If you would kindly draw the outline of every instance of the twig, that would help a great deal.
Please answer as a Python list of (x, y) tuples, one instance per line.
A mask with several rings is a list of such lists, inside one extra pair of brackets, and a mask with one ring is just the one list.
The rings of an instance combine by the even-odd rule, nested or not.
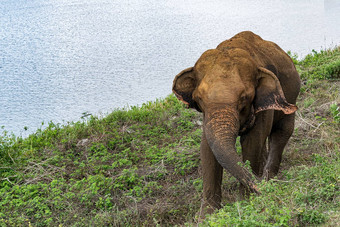
[(315, 126), (312, 124), (308, 122), (304, 119), (303, 118), (299, 112), (298, 111), (297, 115), (303, 122), (316, 129), (319, 127)]
[(274, 178), (270, 179), (270, 181), (279, 182), (290, 183), (293, 181), (287, 181), (276, 179), (272, 179)]
[(7, 152), (9, 157), (10, 157), (13, 163), (16, 164), (16, 163), (12, 157), (11, 156), (9, 152)]
[(313, 132), (317, 132), (315, 131), (318, 130), (321, 125), (325, 123), (323, 122), (322, 122), (317, 126), (316, 127), (313, 131)]
[(238, 213), (239, 215), (239, 220), (241, 220), (241, 215), (239, 203), (237, 202), (236, 204)]
[(0, 169), (13, 169), (10, 167), (0, 167)]
[[(0, 179), (3, 180), (7, 180), (10, 184), (15, 185), (14, 183), (10, 181), (8, 177)], [(15, 177), (14, 175), (13, 177)]]

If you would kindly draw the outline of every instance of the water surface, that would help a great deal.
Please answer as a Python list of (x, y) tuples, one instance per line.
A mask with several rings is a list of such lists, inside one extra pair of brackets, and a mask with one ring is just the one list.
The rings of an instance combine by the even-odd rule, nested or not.
[(171, 93), (172, 80), (177, 73), (187, 67), (192, 66), (203, 51), (215, 47), (224, 40), (243, 30), (251, 30), (268, 40), (274, 41), (285, 50), (291, 50), (303, 57), (313, 49), (318, 50), (332, 47), (340, 43), (340, 2), (336, 0), (284, 0), (255, 0), (251, 1), (213, 0), (209, 1), (201, 0), (171, 0), (165, 1), (143, 0), (0, 0), (0, 126), (19, 135), (25, 135), (24, 127), (28, 127), (28, 132), (32, 132), (40, 127), (41, 123), (50, 121), (63, 122), (79, 120), (84, 112), (98, 115), (107, 113), (116, 108), (137, 105), (166, 96)]

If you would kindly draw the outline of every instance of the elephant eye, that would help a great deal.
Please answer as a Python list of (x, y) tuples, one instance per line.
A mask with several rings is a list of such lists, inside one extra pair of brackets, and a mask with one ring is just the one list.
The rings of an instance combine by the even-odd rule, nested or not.
[(245, 106), (241, 108), (240, 113), (241, 115), (246, 113), (247, 109), (247, 106)]
[(202, 101), (200, 97), (196, 96), (194, 99), (198, 107), (202, 110), (201, 104), (201, 100)]
[(247, 111), (247, 106), (246, 102), (247, 103), (246, 99), (247, 99), (246, 95), (242, 95), (240, 98), (239, 105), (239, 109), (241, 114)]

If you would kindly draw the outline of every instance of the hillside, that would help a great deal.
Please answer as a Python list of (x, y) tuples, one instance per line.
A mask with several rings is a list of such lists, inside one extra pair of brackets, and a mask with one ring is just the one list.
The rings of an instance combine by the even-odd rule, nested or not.
[[(117, 110), (103, 118), (91, 116), (81, 121), (62, 125), (50, 122), (43, 130), (38, 130), (25, 139), (6, 133), (0, 136), (0, 226), (117, 226), (196, 225), (198, 221), (195, 215), (200, 208), (200, 202), (202, 194), (202, 180), (200, 176), (199, 148), (202, 129), (202, 114), (185, 108), (172, 94), (165, 99), (144, 104), (140, 107), (133, 107), (129, 110)], [(340, 182), (340, 157), (339, 153), (340, 141), (340, 47), (328, 51), (314, 52), (300, 60), (291, 54), (302, 78), (303, 84), (298, 102), (295, 131), (284, 153), (281, 170), (277, 178), (260, 185), (261, 196), (251, 196), (244, 200), (238, 199), (238, 184), (235, 179), (225, 173), (223, 184), (224, 208), (209, 217), (201, 225), (206, 226), (224, 225), (237, 226), (300, 226), (313, 225), (340, 226), (339, 200)]]

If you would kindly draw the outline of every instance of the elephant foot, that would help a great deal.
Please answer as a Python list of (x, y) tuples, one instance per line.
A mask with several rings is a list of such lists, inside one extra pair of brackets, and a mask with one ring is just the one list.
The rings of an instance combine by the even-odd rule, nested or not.
[[(242, 184), (239, 184), (239, 190), (240, 200), (245, 199), (249, 197), (251, 193), (253, 193), (257, 195), (260, 195), (261, 193), (258, 187), (255, 183), (248, 183), (250, 184), (246, 186)], [(257, 177), (257, 182), (261, 182), (260, 181)]]
[(200, 223), (206, 218), (206, 216), (211, 214), (215, 211), (221, 208), (221, 207), (219, 204), (216, 208), (216, 205), (215, 207), (211, 205), (206, 201), (205, 201), (201, 203), (201, 205), (200, 210), (196, 213), (195, 217), (197, 218), (199, 224)]
[(263, 173), (263, 177), (261, 177), (267, 181), (275, 177), (276, 176), (278, 171), (270, 171), (270, 170), (266, 168)]
[(249, 196), (251, 192), (251, 190), (247, 187), (243, 186), (245, 185), (240, 184), (239, 187), (239, 194), (238, 198), (239, 200), (243, 200), (249, 197)]
[(270, 175), (268, 169), (267, 169), (265, 170), (264, 170), (262, 178), (267, 181), (270, 179)]

